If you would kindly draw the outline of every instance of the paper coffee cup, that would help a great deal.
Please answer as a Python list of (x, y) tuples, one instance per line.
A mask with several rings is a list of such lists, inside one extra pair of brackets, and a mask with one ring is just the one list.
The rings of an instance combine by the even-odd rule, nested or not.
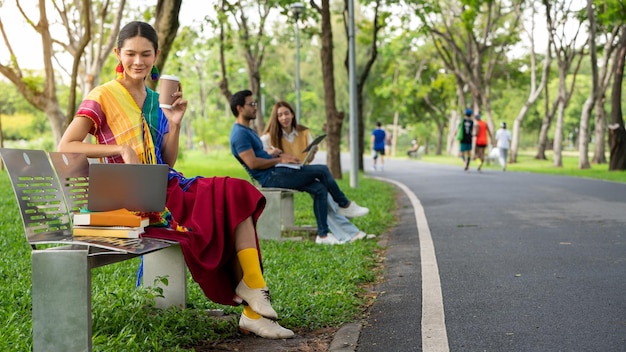
[(160, 86), (159, 89), (159, 104), (161, 108), (172, 109), (172, 104), (177, 98), (171, 95), (179, 90), (180, 84), (180, 80), (178, 76), (170, 75), (161, 75), (159, 81)]

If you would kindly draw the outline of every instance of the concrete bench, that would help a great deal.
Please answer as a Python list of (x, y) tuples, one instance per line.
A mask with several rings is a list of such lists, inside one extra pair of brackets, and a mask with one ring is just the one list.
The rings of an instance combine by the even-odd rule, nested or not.
[(262, 187), (257, 187), (261, 193), (266, 197), (266, 206), (257, 223), (257, 230), (259, 238), (277, 240), (282, 239), (282, 231), (316, 231), (316, 227), (306, 226), (295, 226), (294, 203), (294, 194), (301, 191), (290, 189)]
[(422, 156), (425, 149), (424, 146), (419, 146), (417, 150), (415, 151), (411, 150), (407, 152), (408, 157), (410, 158), (421, 159)]
[[(33, 351), (92, 351), (91, 269), (137, 257), (143, 256), (144, 266), (143, 283), (147, 286), (158, 285), (163, 291), (163, 297), (155, 298), (155, 305), (160, 308), (173, 307), (186, 308), (186, 267), (179, 243), (148, 238), (134, 239), (84, 238), (74, 238), (72, 234), (71, 213), (86, 205), (88, 197), (88, 161), (84, 154), (62, 153), (47, 153), (43, 151), (0, 148), (0, 154), (7, 168), (20, 210), (27, 241), (32, 249), (32, 295)], [(159, 277), (168, 277), (168, 285), (160, 284)]]

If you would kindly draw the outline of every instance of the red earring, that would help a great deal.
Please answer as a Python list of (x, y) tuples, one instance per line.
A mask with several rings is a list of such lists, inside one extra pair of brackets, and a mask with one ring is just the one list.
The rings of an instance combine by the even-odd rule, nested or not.
[(124, 68), (122, 64), (120, 62), (116, 67), (116, 75), (118, 79), (122, 79), (124, 76)]

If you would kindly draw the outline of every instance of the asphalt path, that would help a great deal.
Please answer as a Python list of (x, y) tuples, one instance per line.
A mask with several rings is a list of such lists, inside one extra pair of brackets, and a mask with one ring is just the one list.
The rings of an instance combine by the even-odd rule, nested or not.
[(375, 288), (378, 294), (367, 321), (361, 328), (356, 348), (358, 352), (377, 351), (626, 351), (626, 184), (568, 177), (489, 170), (464, 172), (460, 160), (458, 166), (435, 165), (413, 160), (387, 160), (384, 171), (370, 171), (371, 161), (366, 158), (367, 175), (385, 180), (397, 186), (400, 196), (399, 225), (388, 234), (384, 282)]

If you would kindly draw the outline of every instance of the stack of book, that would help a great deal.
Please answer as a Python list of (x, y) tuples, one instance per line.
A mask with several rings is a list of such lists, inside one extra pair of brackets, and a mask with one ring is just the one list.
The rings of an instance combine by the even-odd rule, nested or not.
[(116, 209), (118, 210), (94, 212), (84, 211), (73, 214), (73, 235), (77, 237), (103, 237), (126, 238), (139, 238), (142, 233), (144, 233), (144, 228), (149, 225), (149, 218), (139, 216), (126, 209)]

